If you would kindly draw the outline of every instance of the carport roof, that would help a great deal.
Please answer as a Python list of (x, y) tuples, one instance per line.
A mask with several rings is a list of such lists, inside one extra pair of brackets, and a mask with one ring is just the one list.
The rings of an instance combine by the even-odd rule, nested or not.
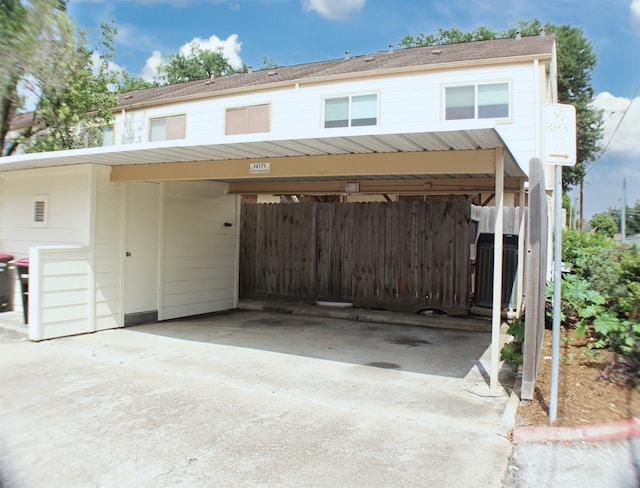
[[(499, 148), (504, 148), (505, 177), (526, 178), (526, 174), (516, 161), (497, 128), (481, 128), (409, 133), (380, 134), (292, 139), (259, 140), (244, 142), (213, 144), (190, 144), (183, 140), (67, 150), (51, 152), (20, 155), (0, 158), (0, 172), (28, 169), (87, 164), (118, 166), (171, 163), (187, 163), (209, 161), (228, 161), (233, 160), (264, 161), (273, 158), (316, 156), (410, 153), (432, 152), (493, 150)], [(458, 172), (453, 164), (449, 177), (492, 176), (484, 170), (478, 173)], [(428, 176), (428, 168), (424, 174)]]

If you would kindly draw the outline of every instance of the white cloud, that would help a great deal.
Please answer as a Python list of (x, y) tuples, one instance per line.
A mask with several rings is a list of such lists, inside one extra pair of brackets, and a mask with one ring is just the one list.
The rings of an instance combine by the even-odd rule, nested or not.
[(315, 11), (322, 17), (332, 20), (346, 20), (352, 12), (361, 10), (364, 6), (367, 0), (302, 0), (302, 6), (305, 11)]
[[(232, 34), (226, 39), (222, 40), (214, 35), (206, 39), (196, 37), (180, 47), (178, 52), (184, 56), (188, 56), (197, 48), (203, 50), (220, 51), (232, 67), (236, 69), (242, 68), (243, 64), (239, 54), (241, 50), (242, 43), (238, 41), (238, 34)], [(146, 81), (154, 81), (158, 72), (158, 68), (161, 64), (165, 64), (166, 60), (159, 50), (154, 50), (153, 53), (147, 60), (140, 76)]]
[(219, 50), (233, 68), (238, 69), (242, 68), (243, 64), (239, 54), (241, 50), (242, 43), (238, 41), (238, 34), (232, 34), (227, 39), (223, 40), (214, 35), (210, 36), (208, 39), (196, 38), (181, 47), (179, 51), (182, 55), (188, 56), (196, 47), (202, 50), (217, 51)]
[(635, 28), (638, 33), (640, 33), (640, 0), (632, 0), (630, 6), (631, 23)]
[(592, 106), (603, 110), (603, 124), (604, 132), (602, 142), (603, 146), (608, 143), (607, 152), (613, 152), (624, 153), (626, 156), (634, 158), (640, 157), (640, 144), (638, 144), (638, 127), (640, 127), (640, 97), (636, 97), (632, 102), (629, 98), (617, 97), (607, 92), (603, 92), (596, 96)]
[(161, 51), (155, 50), (152, 54), (146, 61), (145, 65), (140, 76), (147, 82), (153, 82), (155, 78), (158, 73), (158, 67), (166, 62), (162, 55)]

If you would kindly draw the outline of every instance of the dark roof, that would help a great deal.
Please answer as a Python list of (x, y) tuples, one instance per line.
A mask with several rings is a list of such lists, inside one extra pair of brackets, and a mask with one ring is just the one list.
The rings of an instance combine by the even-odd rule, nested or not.
[(511, 38), (412, 48), (398, 49), (345, 58), (284, 67), (232, 74), (211, 79), (200, 80), (127, 92), (119, 95), (118, 109), (142, 105), (153, 105), (227, 91), (266, 88), (270, 85), (286, 82), (300, 82), (333, 77), (355, 77), (373, 72), (399, 70), (412, 67), (416, 68), (442, 64), (491, 60), (505, 60), (518, 57), (551, 57), (555, 35), (524, 37), (520, 39)]
[(10, 122), (10, 130), (20, 130), (30, 126), (33, 122), (34, 112), (27, 112), (29, 113), (18, 114), (13, 117)]

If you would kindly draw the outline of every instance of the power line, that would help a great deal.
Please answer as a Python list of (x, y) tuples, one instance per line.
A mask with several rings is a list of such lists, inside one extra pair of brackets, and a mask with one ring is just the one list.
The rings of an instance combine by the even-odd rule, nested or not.
[(588, 175), (590, 171), (594, 168), (597, 162), (599, 162), (606, 151), (622, 123), (628, 112), (631, 106), (635, 100), (637, 95), (640, 90), (640, 84), (636, 89), (634, 94), (631, 99), (623, 114), (606, 144), (592, 164), (588, 171), (585, 172), (584, 179)]

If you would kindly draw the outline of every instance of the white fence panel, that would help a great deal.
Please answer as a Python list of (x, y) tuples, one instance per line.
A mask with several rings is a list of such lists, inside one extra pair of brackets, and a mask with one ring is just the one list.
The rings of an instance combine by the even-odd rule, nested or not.
[(29, 338), (35, 341), (90, 332), (94, 331), (94, 313), (93, 275), (91, 269), (89, 248), (85, 247), (34, 247), (30, 250), (29, 273)]

